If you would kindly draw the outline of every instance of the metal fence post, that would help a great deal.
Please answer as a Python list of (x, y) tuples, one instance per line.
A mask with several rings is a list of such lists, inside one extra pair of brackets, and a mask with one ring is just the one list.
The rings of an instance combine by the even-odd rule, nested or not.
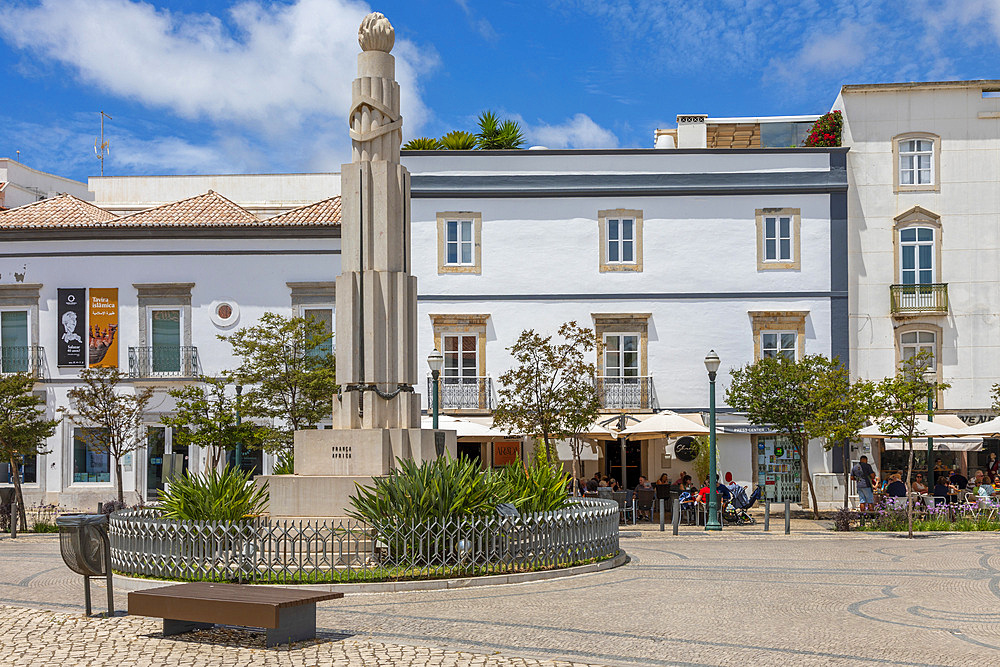
[(765, 532), (769, 531), (770, 508), (770, 504), (769, 500), (765, 500), (764, 507), (764, 530)]
[(662, 532), (664, 532), (665, 526), (665, 499), (661, 498), (659, 500), (659, 508), (660, 530)]
[(680, 503), (679, 498), (673, 500), (672, 525), (672, 531), (674, 536), (678, 535), (680, 518)]
[(785, 533), (786, 535), (790, 534), (790, 501), (786, 499), (785, 504)]

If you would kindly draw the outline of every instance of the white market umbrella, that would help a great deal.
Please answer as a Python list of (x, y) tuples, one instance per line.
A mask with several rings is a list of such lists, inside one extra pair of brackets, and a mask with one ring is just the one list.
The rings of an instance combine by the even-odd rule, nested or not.
[[(921, 438), (928, 437), (935, 437), (955, 438), (962, 435), (957, 429), (924, 419), (918, 419), (916, 422), (916, 431), (915, 436)], [(889, 432), (889, 429), (884, 429), (880, 424), (874, 424), (863, 429), (859, 432), (859, 436), (869, 438), (879, 439), (896, 438), (900, 438), (904, 435), (898, 432)]]
[(634, 440), (651, 439), (669, 436), (696, 435), (708, 435), (711, 430), (707, 427), (672, 411), (665, 411), (656, 414), (619, 432), (619, 436)]
[(1000, 416), (988, 421), (959, 429), (956, 433), (960, 435), (978, 436), (995, 438), (1000, 436)]
[[(508, 434), (500, 430), (485, 425), (470, 421), (445, 415), (439, 415), (439, 429), (456, 431), (458, 441), (485, 441), (510, 438)], [(432, 429), (433, 418), (425, 415), (421, 420), (421, 427), (425, 429)]]

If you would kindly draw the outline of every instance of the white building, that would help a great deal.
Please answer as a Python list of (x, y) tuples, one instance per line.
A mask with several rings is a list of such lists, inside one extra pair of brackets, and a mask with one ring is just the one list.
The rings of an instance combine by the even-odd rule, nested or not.
[(94, 196), (86, 184), (76, 181), (33, 169), (9, 158), (0, 158), (0, 211), (25, 205), (43, 199), (66, 193), (84, 200), (93, 200)]
[[(1000, 379), (1000, 291), (1000, 80), (843, 86), (834, 108), (842, 109), (845, 121), (843, 143), (848, 148), (850, 245), (851, 369), (856, 375), (874, 380), (893, 374), (899, 361), (924, 348), (934, 355), (937, 378), (952, 385), (938, 396), (938, 411), (957, 415), (970, 424), (992, 416), (990, 390)], [(968, 467), (983, 467), (988, 451), (998, 452), (997, 441), (986, 440), (984, 451), (968, 453)], [(966, 467), (966, 453), (941, 452), (945, 464)], [(899, 462), (889, 457), (882, 468), (898, 467)], [(918, 465), (926, 465), (920, 452)]]

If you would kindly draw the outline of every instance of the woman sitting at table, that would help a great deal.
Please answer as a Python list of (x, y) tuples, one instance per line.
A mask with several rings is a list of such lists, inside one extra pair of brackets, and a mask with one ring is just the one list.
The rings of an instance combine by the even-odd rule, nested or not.
[(890, 477), (890, 481), (886, 488), (886, 493), (891, 497), (904, 498), (907, 494), (906, 486), (901, 480), (901, 474), (895, 473)]
[(933, 490), (933, 494), (936, 500), (949, 503), (953, 502), (953, 498), (957, 497), (958, 490), (950, 482), (949, 475), (945, 474), (938, 476), (937, 482)]
[(926, 494), (928, 491), (928, 487), (924, 481), (922, 473), (917, 473), (914, 480), (912, 484), (912, 490), (917, 493), (922, 494)]

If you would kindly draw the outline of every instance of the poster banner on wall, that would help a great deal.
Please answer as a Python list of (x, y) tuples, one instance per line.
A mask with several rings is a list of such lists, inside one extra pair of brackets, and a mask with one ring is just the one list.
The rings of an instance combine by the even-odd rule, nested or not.
[(89, 293), (90, 308), (89, 321), (89, 367), (118, 367), (118, 288), (90, 288)]
[(58, 293), (59, 338), (57, 346), (58, 352), (57, 365), (61, 367), (85, 367), (87, 362), (85, 354), (86, 346), (83, 336), (86, 329), (86, 290), (82, 288), (72, 289), (59, 288)]

